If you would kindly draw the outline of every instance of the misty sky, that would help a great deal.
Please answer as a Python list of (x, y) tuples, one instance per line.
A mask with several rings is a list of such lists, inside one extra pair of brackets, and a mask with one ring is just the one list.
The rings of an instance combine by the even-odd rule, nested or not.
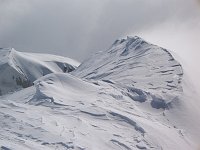
[[(200, 75), (200, 68), (199, 70), (200, 58), (200, 1), (196, 0), (0, 0), (0, 47), (13, 47), (18, 51), (37, 52), (57, 54), (73, 58), (80, 61), (84, 60), (89, 55), (93, 52), (106, 49), (118, 38), (127, 36), (128, 35), (138, 35), (150, 42), (169, 49), (172, 51), (176, 52), (181, 59), (188, 71), (192, 72), (191, 77), (192, 80), (197, 79)], [(200, 86), (200, 80), (195, 84)]]

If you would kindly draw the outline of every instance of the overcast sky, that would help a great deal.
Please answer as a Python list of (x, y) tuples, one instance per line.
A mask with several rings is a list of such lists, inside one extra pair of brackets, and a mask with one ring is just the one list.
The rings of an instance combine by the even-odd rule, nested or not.
[[(191, 76), (192, 80), (200, 78), (200, 58), (200, 1), (196, 0), (0, 0), (0, 47), (13, 47), (20, 51), (50, 53), (57, 54), (73, 58), (80, 61), (84, 59), (93, 52), (106, 49), (112, 44), (115, 39), (129, 35), (138, 35), (150, 42), (169, 49), (172, 51), (176, 52), (183, 62), (187, 71), (193, 72)], [(200, 81), (198, 80), (195, 84), (200, 86)]]

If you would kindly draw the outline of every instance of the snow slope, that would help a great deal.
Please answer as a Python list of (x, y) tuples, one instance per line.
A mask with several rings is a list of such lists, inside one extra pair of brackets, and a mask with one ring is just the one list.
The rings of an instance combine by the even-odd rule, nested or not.
[(139, 108), (136, 103), (119, 89), (110, 84), (100, 81), (99, 80), (98, 85), (80, 79), (69, 74), (59, 73), (61, 74), (50, 74), (37, 80), (34, 86), (6, 97), (2, 97), (0, 113), (1, 121), (0, 143), (4, 146), (11, 149), (66, 149), (93, 149), (97, 150), (118, 149), (123, 149), (127, 150), (136, 149), (183, 149), (191, 149), (192, 140), (188, 139), (183, 130), (176, 127), (167, 120), (161, 111), (157, 111), (154, 115), (148, 113)]
[(98, 80), (111, 80), (121, 84), (129, 86), (133, 86), (141, 89), (146, 90), (153, 92), (154, 91), (162, 93), (167, 93), (177, 91), (181, 91), (181, 87), (179, 83), (181, 80), (183, 73), (181, 66), (166, 49), (153, 45), (136, 36), (137, 37), (127, 37), (127, 39), (116, 40), (113, 44), (108, 50), (100, 52), (94, 55), (90, 58), (82, 63), (73, 73), (74, 75), (82, 78)]
[(19, 88), (31, 86), (33, 82), (34, 81), (40, 77), (50, 73), (57, 72), (69, 72), (74, 70), (79, 64), (79, 63), (71, 59), (53, 55), (45, 54), (41, 54), (27, 53), (19, 52), (12, 48), (3, 48), (5, 49), (0, 49), (0, 94), (3, 94), (14, 91)]
[(183, 73), (182, 67), (167, 50), (151, 44), (138, 37), (130, 37), (126, 39), (118, 40), (107, 50), (94, 55), (85, 61), (74, 71), (70, 74), (62, 73), (52, 73), (39, 78), (35, 81), (33, 86), (8, 95), (0, 96), (0, 144), (2, 149), (49, 149), (102, 150), (138, 150), (142, 149), (163, 150), (193, 150), (198, 149), (200, 136), (199, 106), (196, 98)]

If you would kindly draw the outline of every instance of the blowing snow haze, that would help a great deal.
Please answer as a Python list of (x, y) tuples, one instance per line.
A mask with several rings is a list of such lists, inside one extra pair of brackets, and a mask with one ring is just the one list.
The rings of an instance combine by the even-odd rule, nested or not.
[(154, 150), (197, 149), (200, 137), (200, 110), (199, 112), (200, 102), (198, 94), (200, 87), (200, 71), (199, 67), (200, 61), (200, 0), (194, 0), (156, 0), (150, 1), (140, 0), (40, 0), (0, 0), (0, 48), (0, 86), (0, 149), (78, 149), (96, 150), (109, 149), (120, 149), (129, 150), (150, 149)]

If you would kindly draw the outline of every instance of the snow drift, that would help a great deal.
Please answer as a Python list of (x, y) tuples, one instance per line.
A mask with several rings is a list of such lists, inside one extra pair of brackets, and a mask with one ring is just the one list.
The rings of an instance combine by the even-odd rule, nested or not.
[[(131, 98), (125, 94), (123, 89), (117, 87), (111, 84), (101, 81), (91, 83), (78, 78), (69, 74), (59, 73), (53, 73), (36, 80), (34, 86), (5, 97), (0, 104), (1, 110), (0, 116), (2, 120), (1, 130), (1, 134), (4, 138), (4, 140), (0, 142), (4, 146), (13, 149), (16, 147), (35, 149), (87, 149), (91, 150), (114, 149), (123, 149), (127, 150), (136, 149), (155, 149), (159, 150), (164, 149), (189, 149), (193, 148), (192, 142), (188, 138), (183, 129), (177, 127), (168, 120), (163, 109), (159, 110), (155, 109), (150, 106), (140, 105)], [(19, 139), (25, 143), (22, 144), (15, 139)], [(8, 130), (6, 124), (10, 125)]]

